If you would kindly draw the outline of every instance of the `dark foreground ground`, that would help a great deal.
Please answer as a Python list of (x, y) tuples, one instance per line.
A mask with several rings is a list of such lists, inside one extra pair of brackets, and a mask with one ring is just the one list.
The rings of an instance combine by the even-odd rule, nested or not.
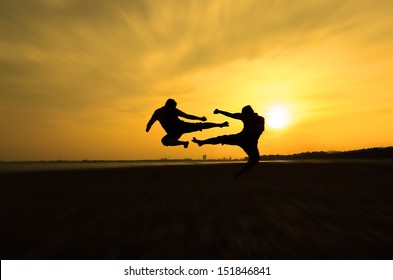
[(393, 162), (342, 162), (338, 161), (327, 163), (262, 163), (236, 181), (231, 176), (242, 166), (238, 164), (142, 167), (90, 170), (0, 173), (0, 228), (1, 259), (393, 259)]

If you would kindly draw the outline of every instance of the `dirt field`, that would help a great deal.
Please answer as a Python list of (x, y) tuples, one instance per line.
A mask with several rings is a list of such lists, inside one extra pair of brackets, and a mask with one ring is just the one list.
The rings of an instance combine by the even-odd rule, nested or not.
[(240, 164), (140, 167), (107, 169), (22, 172), (0, 172), (1, 259), (228, 259), (393, 259), (393, 163), (388, 161), (380, 162), (346, 162), (336, 161), (319, 163), (307, 162), (286, 162), (262, 163), (235, 181), (232, 175), (241, 168)]

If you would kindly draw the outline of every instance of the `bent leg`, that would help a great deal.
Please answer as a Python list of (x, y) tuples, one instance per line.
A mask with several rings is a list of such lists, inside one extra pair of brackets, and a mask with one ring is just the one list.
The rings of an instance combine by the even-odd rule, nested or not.
[(260, 156), (259, 151), (257, 145), (257, 143), (256, 143), (254, 144), (253, 144), (242, 146), (241, 147), (246, 153), (247, 154), (249, 159), (245, 166), (244, 166), (242, 170), (235, 174), (235, 178), (238, 178), (240, 175), (254, 167), (255, 165), (259, 163)]
[(176, 146), (183, 145), (185, 149), (186, 148), (188, 147), (189, 143), (188, 141), (179, 141), (178, 138), (180, 138), (181, 134), (177, 139), (176, 137), (172, 137), (167, 134), (161, 140), (162, 144), (165, 146)]

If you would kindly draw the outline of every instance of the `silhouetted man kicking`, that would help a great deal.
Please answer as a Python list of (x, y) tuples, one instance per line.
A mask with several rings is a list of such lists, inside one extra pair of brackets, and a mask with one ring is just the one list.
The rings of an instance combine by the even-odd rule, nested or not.
[(258, 141), (260, 136), (264, 130), (264, 118), (255, 113), (250, 105), (244, 106), (241, 113), (231, 113), (216, 109), (213, 114), (222, 114), (228, 117), (234, 118), (242, 121), (244, 126), (242, 131), (240, 133), (236, 134), (219, 136), (214, 138), (210, 138), (205, 140), (199, 140), (194, 137), (192, 141), (196, 143), (200, 146), (207, 144), (211, 144), (213, 145), (217, 144), (236, 145), (241, 147), (245, 151), (249, 158), (248, 162), (246, 164), (242, 170), (235, 174), (235, 178), (239, 177), (240, 175), (254, 166), (259, 162), (260, 156), (258, 148)]
[(179, 117), (194, 120), (207, 121), (206, 117), (199, 117), (187, 114), (183, 112), (176, 108), (177, 104), (175, 100), (171, 99), (168, 99), (163, 107), (156, 110), (147, 124), (146, 128), (146, 132), (148, 132), (153, 124), (158, 120), (165, 131), (168, 134), (164, 136), (161, 141), (163, 145), (168, 146), (174, 146), (183, 145), (186, 149), (190, 143), (187, 141), (181, 141), (177, 140), (185, 133), (188, 133), (216, 127), (222, 127), (229, 126), (228, 121), (220, 124), (216, 123), (191, 123), (185, 122), (179, 119)]

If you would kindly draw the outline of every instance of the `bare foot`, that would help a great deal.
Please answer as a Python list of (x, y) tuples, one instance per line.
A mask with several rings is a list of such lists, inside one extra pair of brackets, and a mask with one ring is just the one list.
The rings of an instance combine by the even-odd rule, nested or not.
[(221, 129), (223, 127), (228, 127), (229, 125), (228, 121), (225, 122), (220, 125)]
[(192, 143), (193, 142), (199, 145), (200, 146), (202, 146), (202, 142), (201, 144), (202, 141), (197, 139), (195, 137), (192, 139)]

